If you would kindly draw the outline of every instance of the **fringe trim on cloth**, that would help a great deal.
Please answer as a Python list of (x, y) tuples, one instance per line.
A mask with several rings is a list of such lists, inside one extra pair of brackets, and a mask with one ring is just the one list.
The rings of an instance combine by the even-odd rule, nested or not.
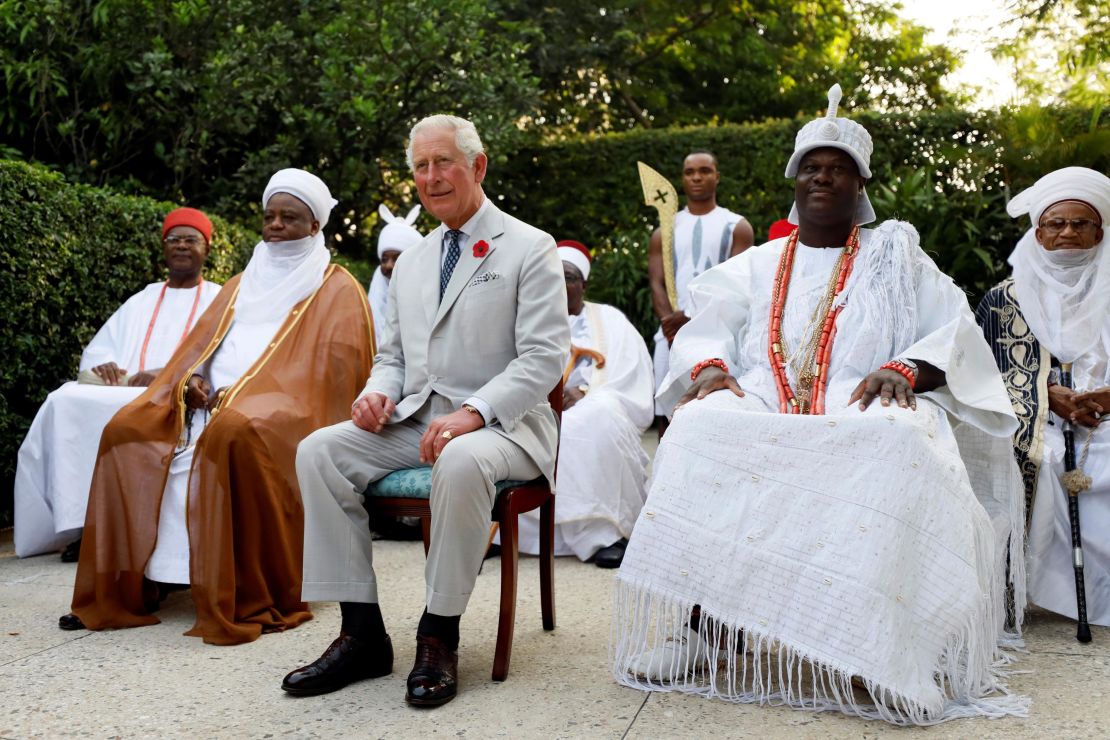
[(643, 588), (618, 580), (615, 595), (613, 630), (610, 645), (610, 660), (617, 683), (644, 691), (675, 691), (734, 702), (789, 707), (813, 711), (837, 711), (871, 720), (881, 720), (897, 725), (927, 726), (961, 718), (984, 717), (991, 719), (1028, 716), (1029, 698), (1010, 693), (1003, 681), (1013, 657), (982, 643), (982, 631), (969, 626), (954, 636), (931, 670), (944, 700), (929, 706), (844, 666), (828, 663), (804, 647), (781, 640), (766, 625), (729, 623), (701, 608), (698, 632), (701, 644), (673, 654), (663, 676), (652, 678), (635, 674), (631, 667), (643, 652), (671, 641), (682, 642), (696, 605), (655, 594)]

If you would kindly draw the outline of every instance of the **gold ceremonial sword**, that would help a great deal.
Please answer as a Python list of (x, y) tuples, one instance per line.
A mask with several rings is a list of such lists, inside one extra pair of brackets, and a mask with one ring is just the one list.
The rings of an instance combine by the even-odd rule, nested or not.
[(678, 301), (675, 283), (675, 269), (673, 252), (674, 238), (674, 219), (678, 209), (678, 197), (675, 188), (667, 178), (643, 162), (637, 162), (638, 169), (646, 205), (656, 208), (659, 215), (662, 246), (662, 256), (666, 291), (673, 310), (678, 310)]

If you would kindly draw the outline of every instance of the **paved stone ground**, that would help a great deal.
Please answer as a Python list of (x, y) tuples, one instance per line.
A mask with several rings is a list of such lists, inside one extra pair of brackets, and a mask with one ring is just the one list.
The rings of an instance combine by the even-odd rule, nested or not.
[(940, 738), (1110, 737), (1110, 629), (1095, 628), (1092, 644), (1077, 644), (1072, 622), (1034, 610), (1025, 633), (1029, 651), (1015, 664), (1010, 688), (1033, 698), (1029, 719), (965, 720), (925, 729), (901, 729), (831, 713), (817, 714), (781, 708), (729, 704), (682, 695), (648, 694), (616, 685), (607, 669), (612, 573), (565, 557), (556, 561), (557, 630), (545, 634), (540, 622), (537, 560), (522, 557), (514, 650), (509, 679), (501, 684), (490, 681), (497, 612), (499, 563), (488, 560), (462, 625), (459, 698), (437, 710), (414, 710), (403, 703), (404, 681), (413, 659), (415, 626), (423, 604), (423, 553), (418, 542), (377, 542), (375, 556), (387, 626), (393, 637), (396, 656), (393, 674), (323, 697), (293, 699), (278, 689), (284, 673), (316, 658), (338, 631), (339, 613), (334, 604), (314, 604), (315, 619), (288, 633), (265, 635), (254, 643), (233, 647), (214, 647), (182, 635), (192, 624), (192, 606), (187, 592), (173, 594), (163, 606), (161, 625), (114, 632), (62, 632), (56, 619), (68, 610), (75, 568), (52, 555), (20, 560), (14, 557), (10, 531), (0, 533), (0, 738), (80, 736), (103, 737), (534, 737), (631, 738), (716, 737), (863, 738), (912, 734)]

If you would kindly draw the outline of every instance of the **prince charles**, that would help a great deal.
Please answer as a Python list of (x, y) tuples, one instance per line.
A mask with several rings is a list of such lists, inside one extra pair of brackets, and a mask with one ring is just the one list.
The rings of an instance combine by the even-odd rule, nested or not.
[(437, 706), (454, 698), (457, 688), (459, 626), (485, 553), (496, 482), (507, 479), (553, 478), (558, 429), (546, 397), (558, 380), (569, 344), (565, 284), (552, 237), (500, 211), (482, 192), (488, 159), (473, 123), (453, 116), (437, 115), (420, 120), (411, 131), (407, 156), (423, 206), (443, 223), (398, 259), (389, 288), (388, 315), (370, 379), (352, 407), (351, 420), (317, 431), (299, 444), (297, 470), (305, 508), (304, 601), (340, 601), (342, 620), (340, 635), (317, 661), (287, 675), (281, 688), (295, 695), (327, 694), (358, 680), (390, 674), (394, 655), (379, 607), (367, 514), (362, 505), (366, 485), (397, 469), (432, 466), (431, 543), (426, 566), (426, 609), (418, 624), (416, 661), (407, 681), (406, 701), (415, 706)]

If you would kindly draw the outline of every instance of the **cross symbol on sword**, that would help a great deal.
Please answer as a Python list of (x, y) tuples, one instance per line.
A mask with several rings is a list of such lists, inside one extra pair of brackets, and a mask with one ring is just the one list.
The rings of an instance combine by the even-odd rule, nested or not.
[(661, 202), (665, 204), (667, 201), (667, 196), (668, 194), (661, 190), (657, 190), (654, 200)]

